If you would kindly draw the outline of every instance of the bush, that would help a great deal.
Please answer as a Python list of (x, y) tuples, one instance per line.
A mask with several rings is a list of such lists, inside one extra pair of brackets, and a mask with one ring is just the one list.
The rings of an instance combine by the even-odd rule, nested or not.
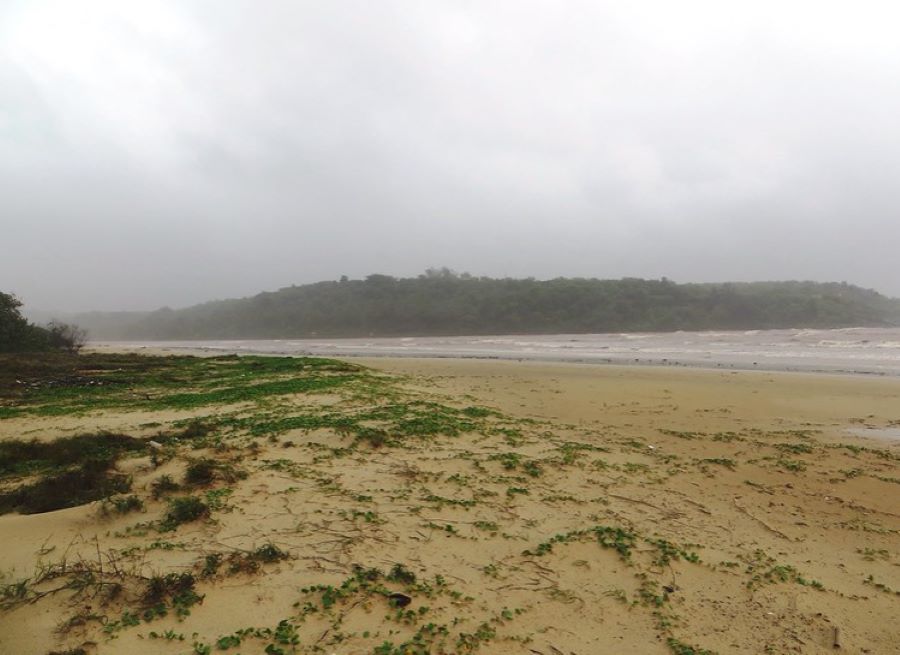
[(165, 575), (154, 575), (147, 581), (142, 600), (145, 606), (151, 606), (165, 601), (169, 598), (175, 598), (194, 591), (196, 581), (193, 575), (189, 573), (170, 573)]
[(146, 448), (145, 441), (124, 434), (100, 431), (59, 438), (52, 441), (25, 440), (13, 439), (0, 441), (0, 477), (10, 475), (20, 475), (91, 462), (104, 461), (109, 468), (120, 457), (129, 452), (143, 452)]
[(228, 462), (223, 462), (208, 458), (198, 458), (190, 461), (186, 470), (184, 481), (186, 485), (198, 487), (211, 485), (215, 480), (220, 479), (230, 483), (247, 478), (247, 473)]
[(108, 515), (113, 512), (120, 514), (126, 514), (135, 511), (142, 511), (144, 508), (144, 503), (140, 498), (134, 495), (120, 496), (104, 499), (102, 509), (103, 513)]
[(170, 475), (164, 474), (150, 484), (153, 498), (157, 499), (171, 492), (179, 490), (180, 486), (175, 482)]
[(401, 563), (396, 563), (387, 576), (387, 580), (400, 583), (407, 585), (413, 585), (416, 581), (416, 577), (414, 573), (410, 571)]
[(0, 514), (14, 510), (24, 514), (43, 513), (76, 506), (104, 498), (114, 494), (127, 493), (131, 488), (131, 478), (126, 475), (109, 472), (109, 463), (100, 459), (84, 463), (81, 468), (46, 477), (35, 483), (23, 485), (11, 491), (0, 494)]
[(260, 561), (269, 563), (274, 562), (288, 558), (288, 554), (270, 541), (264, 545), (259, 547), (254, 551), (252, 553), (252, 557)]
[(59, 350), (63, 350), (74, 354), (79, 352), (86, 342), (86, 331), (74, 325), (68, 324), (54, 320), (49, 323), (46, 328), (48, 346), (52, 349)]
[(217, 464), (214, 460), (203, 458), (191, 462), (188, 466), (185, 473), (185, 483), (194, 486), (204, 486), (209, 485), (215, 480), (216, 476)]
[(215, 426), (198, 418), (187, 423), (175, 436), (182, 439), (196, 439), (205, 437), (215, 430)]
[(165, 530), (173, 530), (179, 525), (190, 522), (209, 516), (210, 510), (209, 506), (198, 497), (194, 496), (188, 496), (172, 499), (169, 503), (169, 508), (163, 520), (161, 527)]
[(65, 437), (46, 442), (11, 439), (0, 442), (0, 479), (39, 474), (39, 480), (24, 484), (0, 494), (0, 513), (12, 511), (28, 514), (47, 512), (79, 505), (109, 497), (114, 494), (127, 493), (131, 487), (131, 477), (114, 471), (117, 460), (127, 453), (143, 451), (146, 446), (143, 441), (123, 434), (100, 432)]

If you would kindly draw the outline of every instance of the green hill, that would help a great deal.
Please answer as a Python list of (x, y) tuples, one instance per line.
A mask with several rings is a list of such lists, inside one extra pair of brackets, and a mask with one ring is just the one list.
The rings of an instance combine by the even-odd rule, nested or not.
[(149, 313), (94, 313), (75, 316), (74, 321), (88, 329), (93, 339), (173, 339), (272, 338), (567, 333), (724, 329), (815, 328), (900, 325), (900, 301), (846, 283), (772, 282), (707, 284), (679, 284), (666, 280), (621, 279), (611, 280), (561, 278), (544, 281), (529, 279), (492, 279), (432, 270), (415, 278), (398, 278), (373, 274), (362, 280), (327, 281), (266, 292), (247, 298), (210, 302), (179, 310), (165, 308)]

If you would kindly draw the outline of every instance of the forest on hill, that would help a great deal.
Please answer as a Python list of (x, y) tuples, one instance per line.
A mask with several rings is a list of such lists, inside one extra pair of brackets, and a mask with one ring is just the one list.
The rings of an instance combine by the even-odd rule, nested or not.
[(95, 339), (195, 339), (341, 337), (569, 333), (728, 329), (821, 328), (900, 325), (900, 300), (844, 283), (782, 282), (679, 284), (668, 280), (559, 278), (547, 280), (475, 277), (441, 268), (411, 279), (375, 274), (360, 280), (343, 279), (289, 287), (240, 299), (214, 301), (179, 310), (166, 308), (144, 313), (86, 313), (72, 318)]

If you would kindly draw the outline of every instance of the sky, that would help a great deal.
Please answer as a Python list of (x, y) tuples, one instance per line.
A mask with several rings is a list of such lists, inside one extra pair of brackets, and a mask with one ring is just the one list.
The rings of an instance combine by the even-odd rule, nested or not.
[(667, 277), (678, 282), (795, 279), (846, 281), (900, 297), (900, 38), (900, 4), (888, 1), (569, 1), (549, 0), (407, 1), (61, 0), (0, 0), (0, 290), (14, 293), (31, 309), (62, 311), (172, 308), (310, 282), (379, 273), (410, 277), (440, 266), (479, 275), (522, 277)]

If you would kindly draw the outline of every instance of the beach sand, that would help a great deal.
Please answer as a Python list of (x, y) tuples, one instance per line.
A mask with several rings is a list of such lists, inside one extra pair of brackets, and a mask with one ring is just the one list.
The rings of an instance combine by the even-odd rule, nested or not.
[[(0, 652), (29, 654), (84, 646), (87, 653), (189, 653), (243, 628), (268, 626), (290, 617), (300, 636), (295, 652), (368, 653), (384, 642), (399, 644), (431, 622), (450, 631), (443, 652), (536, 653), (542, 655), (612, 653), (900, 653), (900, 441), (882, 438), (900, 423), (900, 379), (472, 360), (350, 359), (400, 379), (398, 389), (424, 401), (489, 408), (505, 418), (493, 429), (337, 454), (314, 444), (345, 445), (346, 438), (330, 430), (294, 431), (258, 443), (252, 454), (232, 455), (250, 476), (231, 484), (225, 508), (208, 519), (163, 534), (134, 527), (160, 515), (165, 503), (151, 499), (148, 485), (162, 474), (182, 475), (184, 457), (155, 468), (147, 458), (123, 462), (146, 504), (146, 515), (102, 516), (95, 504), (45, 514), (0, 516), (3, 584), (11, 584), (62, 560), (125, 568), (140, 575), (197, 570), (197, 562), (213, 552), (246, 552), (271, 541), (290, 556), (251, 572), (201, 578), (197, 588), (206, 597), (180, 622), (173, 614), (105, 635), (103, 629), (129, 608), (122, 600), (67, 590), (0, 610)], [(11, 418), (0, 422), (0, 438), (23, 436), (45, 439), (99, 427), (144, 436), (151, 421), (165, 425), (187, 414), (115, 411), (76, 417)], [(382, 597), (352, 590), (327, 608), (320, 592), (301, 591), (314, 585), (341, 586), (356, 564), (388, 571), (399, 563), (431, 587), (410, 592), (412, 616), (389, 606)], [(254, 638), (227, 652), (263, 653), (264, 637)], [(299, 621), (298, 608), (312, 599), (320, 608)], [(140, 551), (139, 561), (119, 554)], [(286, 461), (276, 469), (260, 463)]]

